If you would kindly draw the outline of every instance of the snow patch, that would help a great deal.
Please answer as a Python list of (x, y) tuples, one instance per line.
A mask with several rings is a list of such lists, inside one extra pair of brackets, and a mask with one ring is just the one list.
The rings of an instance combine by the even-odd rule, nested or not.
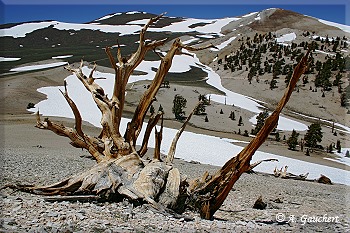
[(216, 45), (217, 49), (216, 48), (212, 48), (209, 50), (215, 51), (219, 51), (224, 48), (234, 40), (236, 39), (236, 37), (232, 37), (227, 40), (218, 45)]
[[(221, 166), (228, 160), (239, 153), (243, 148), (231, 143), (238, 142), (227, 138), (222, 138), (194, 133), (185, 131), (179, 140), (175, 156), (189, 161), (193, 160), (203, 163)], [(270, 158), (275, 158), (280, 161), (277, 163), (263, 163), (254, 170), (262, 172), (272, 173), (275, 166), (280, 167), (288, 165), (291, 173), (300, 174), (309, 172), (309, 178), (314, 179), (318, 178), (322, 174), (328, 176), (333, 182), (350, 185), (350, 172), (343, 170), (315, 164), (284, 157), (279, 155), (257, 151), (254, 156), (252, 162), (263, 159)], [(89, 122), (96, 126), (100, 127), (100, 120), (101, 114), (91, 97), (91, 95), (74, 75), (71, 75), (66, 78), (68, 91), (78, 107), (84, 120)], [(66, 102), (64, 98), (58, 90), (59, 89), (63, 90), (63, 87), (44, 87), (37, 90), (47, 95), (47, 100), (42, 101), (36, 105), (36, 109), (31, 109), (34, 113), (39, 107), (42, 114), (48, 116), (56, 116), (74, 118), (73, 114)], [(103, 77), (106, 79), (96, 79), (97, 83), (104, 88), (106, 93), (110, 96), (113, 88), (114, 74), (104, 73), (95, 71), (95, 78)], [(131, 77), (130, 82), (134, 82), (149, 76), (153, 77), (154, 73), (150, 68), (159, 66), (159, 61), (144, 61), (139, 65), (138, 70), (147, 71), (148, 75), (134, 76)], [(176, 129), (164, 128), (163, 139), (161, 149), (161, 153), (167, 153), (170, 147), (173, 138), (177, 131)], [(174, 70), (184, 71), (190, 66), (187, 62), (194, 66), (198, 66), (196, 56), (190, 60), (184, 61), (192, 58), (187, 56), (175, 56), (178, 61), (174, 60), (174, 64), (179, 63), (186, 64), (186, 67), (179, 68), (175, 66)], [(208, 83), (221, 85), (220, 77), (214, 72), (207, 67), (202, 69), (208, 73), (209, 76)], [(123, 118), (121, 122), (121, 132), (125, 132), (127, 123), (130, 119)], [(146, 126), (145, 122), (137, 144), (140, 146)], [(83, 73), (87, 75), (90, 73), (91, 69), (83, 66)], [(151, 137), (149, 143), (151, 147), (155, 144), (154, 139), (155, 138)], [(241, 95), (238, 102), (250, 99)], [(252, 100), (249, 101), (256, 109), (257, 103)], [(212, 156), (217, 154), (217, 148), (220, 148), (220, 156)], [(236, 98), (227, 98), (230, 101)], [(191, 142), (191, 146), (188, 146), (188, 142)]]
[(12, 58), (0, 57), (0, 62), (15, 61), (22, 59), (20, 58)]
[(289, 42), (294, 40), (296, 39), (296, 35), (293, 31), (293, 33), (285, 34), (278, 38), (276, 38), (277, 43)]
[(118, 15), (121, 15), (123, 13), (114, 13), (116, 14), (107, 15), (100, 18), (94, 21), (100, 21), (105, 20)]
[(252, 16), (258, 13), (259, 12), (254, 12), (247, 14), (241, 17), (243, 18), (247, 17)]
[(58, 56), (53, 56), (52, 59), (62, 59), (71, 57), (74, 55), (62, 55)]
[(17, 72), (30, 71), (43, 69), (56, 67), (61, 66), (68, 64), (67, 62), (57, 62), (53, 63), (39, 65), (36, 65), (24, 66), (11, 69), (10, 71)]
[[(304, 124), (299, 122), (285, 117), (281, 115), (280, 116), (277, 127), (278, 130), (291, 131), (295, 130), (298, 131), (305, 131), (309, 128)], [(259, 115), (258, 114), (249, 119), (249, 123), (250, 122), (255, 125), (257, 123), (257, 119), (255, 118)]]
[(210, 35), (196, 35), (197, 37), (210, 39), (216, 38), (214, 36)]
[(196, 41), (200, 40), (201, 39), (192, 37), (191, 39), (184, 41), (183, 40), (183, 44), (189, 44)]
[(344, 31), (345, 32), (350, 33), (350, 26), (341, 24), (328, 21), (320, 19), (318, 19), (318, 21), (324, 24), (331, 26), (336, 27)]
[(28, 34), (36, 30), (49, 27), (49, 26), (57, 24), (59, 22), (54, 21), (50, 21), (48, 22), (25, 23), (18, 25), (14, 26), (10, 28), (0, 29), (0, 35), (1, 37), (5, 37), (7, 36), (15, 38), (24, 37)]
[(146, 25), (144, 24), (148, 23), (149, 19), (139, 19), (141, 20), (136, 20), (128, 22), (126, 23), (128, 24), (135, 25), (133, 24), (140, 25)]
[[(34, 31), (52, 26), (56, 29), (61, 30), (73, 30), (78, 31), (84, 29), (92, 30), (96, 30), (107, 33), (120, 33), (122, 37), (124, 35), (134, 34), (140, 30), (142, 26), (134, 25), (103, 25), (85, 24), (81, 24), (67, 23), (55, 21), (49, 21), (51, 22), (28, 23), (21, 24), (10, 28), (0, 29), (0, 33), (1, 37), (9, 36), (15, 38), (24, 37), (28, 34)], [(70, 35), (74, 35), (71, 32)]]
[(129, 15), (132, 14), (145, 14), (145, 12), (133, 11), (129, 11), (131, 12), (128, 12), (124, 13)]

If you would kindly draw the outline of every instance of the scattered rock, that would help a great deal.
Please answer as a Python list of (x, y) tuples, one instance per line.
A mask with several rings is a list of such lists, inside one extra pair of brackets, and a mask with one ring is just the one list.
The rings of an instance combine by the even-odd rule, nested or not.
[(259, 197), (256, 201), (253, 206), (254, 209), (258, 209), (262, 210), (266, 208), (267, 204), (262, 200), (262, 196), (259, 196)]
[(279, 198), (275, 198), (277, 199), (273, 200), (273, 202), (278, 203), (283, 203), (283, 201)]
[(330, 179), (331, 178), (329, 178), (326, 176), (321, 174), (320, 178), (316, 181), (319, 183), (328, 184), (332, 185), (332, 183)]

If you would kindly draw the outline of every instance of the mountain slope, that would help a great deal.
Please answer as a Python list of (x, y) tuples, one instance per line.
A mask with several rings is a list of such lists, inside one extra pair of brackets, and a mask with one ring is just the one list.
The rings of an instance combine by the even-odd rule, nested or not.
[[(275, 94), (282, 92), (284, 85), (285, 73), (278, 76), (276, 89), (270, 90), (269, 85), (272, 74), (265, 70), (253, 75), (253, 83), (249, 85), (247, 79), (252, 67), (266, 68), (265, 60), (271, 60), (269, 66), (280, 60), (284, 60), (283, 66), (295, 64), (297, 56), (304, 52), (307, 46), (301, 46), (301, 43), (317, 43), (319, 47), (314, 53), (314, 59), (324, 62), (331, 57), (339, 55), (343, 59), (350, 54), (345, 44), (349, 39), (349, 34), (337, 27), (324, 23), (320, 20), (282, 9), (269, 9), (259, 12), (253, 12), (242, 16), (219, 19), (204, 20), (200, 19), (165, 17), (150, 28), (146, 37), (151, 40), (161, 39), (165, 37), (169, 37), (169, 43), (160, 49), (165, 52), (174, 38), (179, 37), (187, 44), (201, 44), (212, 43), (219, 48), (196, 53), (196, 57), (191, 60), (180, 56), (176, 64), (185, 65), (187, 67), (169, 72), (168, 80), (173, 84), (205, 88), (209, 90), (217, 89), (215, 93), (234, 91), (265, 103), (258, 108), (271, 107), (277, 98)], [(3, 26), (1, 30), (0, 43), (5, 44), (0, 53), (3, 60), (0, 71), (6, 75), (13, 74), (19, 70), (12, 69), (18, 66), (43, 60), (55, 62), (59, 60), (71, 63), (78, 62), (82, 58), (90, 63), (95, 61), (102, 66), (109, 66), (109, 62), (104, 52), (104, 47), (114, 45), (118, 42), (121, 46), (123, 55), (128, 58), (138, 45), (138, 33), (148, 18), (155, 15), (142, 12), (128, 12), (108, 15), (84, 24), (77, 24), (52, 21), (27, 23)], [(325, 91), (327, 98), (317, 96), (316, 92), (308, 93), (306, 89), (311, 88), (316, 90), (313, 83), (317, 73), (310, 73), (309, 77), (310, 83), (300, 89), (300, 93), (307, 102), (303, 107), (297, 102), (291, 104), (289, 114), (307, 121), (311, 120), (295, 115), (302, 114), (329, 120), (334, 119), (344, 125), (348, 124), (345, 119), (343, 110), (340, 106), (340, 94), (336, 92), (336, 87), (331, 91)], [(147, 67), (138, 71), (142, 74), (147, 74), (147, 80), (151, 78), (151, 74), (157, 69), (153, 61), (158, 59), (157, 54), (151, 53), (146, 57)], [(233, 65), (226, 59), (246, 49), (250, 55)], [(254, 58), (255, 51), (264, 44), (269, 51), (259, 52), (259, 59), (253, 62), (248, 62)], [(348, 84), (346, 69), (341, 79), (343, 90)], [(207, 76), (213, 74), (218, 75), (214, 85)], [(293, 57), (284, 53), (288, 48), (292, 48)], [(330, 79), (333, 83), (337, 70), (333, 70)], [(341, 43), (333, 52), (333, 45), (334, 41)], [(252, 113), (246, 115), (251, 118), (254, 111), (248, 110)], [(324, 92), (318, 87), (318, 93)], [(141, 74), (138, 78), (145, 80)], [(341, 108), (343, 112), (335, 111)], [(258, 78), (262, 82), (255, 82)], [(238, 130), (236, 126), (231, 130)], [(328, 43), (324, 45), (327, 37)], [(223, 85), (218, 88), (218, 83)], [(245, 48), (241, 49), (243, 43)], [(225, 124), (229, 122), (222, 120)], [(197, 123), (202, 127), (202, 123)]]

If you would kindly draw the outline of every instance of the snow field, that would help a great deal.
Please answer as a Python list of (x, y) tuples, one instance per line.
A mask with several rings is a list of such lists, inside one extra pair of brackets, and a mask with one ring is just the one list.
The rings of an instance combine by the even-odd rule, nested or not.
[[(175, 157), (189, 161), (193, 160), (203, 163), (221, 166), (228, 160), (239, 153), (243, 148), (234, 144), (234, 140), (199, 134), (185, 131), (179, 140)], [(350, 185), (350, 172), (338, 169), (297, 160), (277, 155), (257, 151), (254, 156), (252, 162), (262, 159), (271, 158), (276, 158), (280, 162), (270, 163), (264, 163), (258, 166), (256, 170), (261, 172), (272, 173), (276, 165), (279, 168), (286, 165), (289, 165), (289, 171), (296, 174), (302, 174), (309, 172), (309, 178), (318, 178), (321, 173), (331, 178), (333, 182)], [(86, 91), (84, 87), (74, 75), (71, 75), (66, 78), (68, 91), (71, 97), (75, 102), (84, 120), (89, 122), (100, 128), (100, 122), (101, 114), (91, 97), (91, 94)], [(40, 109), (41, 114), (48, 116), (56, 116), (72, 118), (74, 117), (72, 112), (64, 98), (58, 90), (59, 88), (63, 91), (63, 87), (43, 87), (38, 89), (39, 92), (47, 95), (47, 100), (42, 101), (36, 105), (36, 109), (29, 110), (34, 112)], [(167, 154), (174, 136), (178, 130), (168, 128), (164, 128), (163, 138), (161, 152)], [(95, 77), (105, 77), (106, 79), (95, 81), (104, 88), (107, 94), (111, 95), (113, 85), (110, 84), (114, 79), (112, 74), (95, 72)], [(156, 66), (155, 62), (146, 62), (138, 69), (145, 71), (150, 70), (150, 66)], [(121, 132), (125, 131), (127, 122), (131, 120), (123, 117), (121, 125)], [(137, 142), (140, 146), (147, 123), (144, 123), (143, 129)], [(150, 72), (148, 75), (132, 77), (135, 81), (145, 78), (150, 78)], [(151, 137), (148, 145), (152, 148), (155, 143), (153, 137)], [(175, 66), (175, 71), (182, 71), (189, 68), (185, 67), (180, 68)], [(83, 66), (83, 72), (89, 75), (90, 69)], [(178, 56), (177, 59), (184, 57), (189, 58), (188, 56)], [(219, 157), (217, 148), (220, 148)]]

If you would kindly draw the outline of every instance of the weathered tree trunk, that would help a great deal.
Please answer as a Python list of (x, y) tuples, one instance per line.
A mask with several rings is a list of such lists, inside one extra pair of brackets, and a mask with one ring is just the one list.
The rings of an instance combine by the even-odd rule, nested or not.
[[(142, 96), (124, 135), (119, 130), (125, 99), (125, 93), (126, 85), (131, 74), (142, 61), (149, 50), (153, 50), (165, 43), (166, 39), (145, 43), (145, 34), (149, 26), (163, 16), (161, 15), (149, 20), (140, 33), (140, 42), (137, 51), (128, 59), (122, 57), (120, 45), (117, 51), (117, 63), (111, 52), (111, 48), (106, 47), (106, 53), (115, 72), (115, 83), (112, 98), (108, 97), (102, 88), (95, 81), (93, 75), (97, 65), (94, 66), (89, 76), (85, 76), (82, 71), (83, 61), (79, 68), (74, 69), (69, 66), (65, 69), (73, 72), (91, 94), (102, 115), (101, 122), (102, 130), (99, 136), (95, 137), (84, 134), (82, 127), (82, 118), (77, 107), (74, 102), (69, 96), (66, 88), (63, 94), (74, 114), (75, 120), (75, 128), (69, 128), (55, 123), (46, 118), (42, 121), (37, 113), (37, 128), (50, 130), (61, 136), (68, 137), (74, 147), (86, 149), (98, 163), (89, 170), (52, 185), (46, 186), (29, 186), (9, 185), (8, 187), (16, 188), (24, 191), (42, 195), (76, 195), (80, 198), (85, 195), (89, 199), (96, 197), (111, 200), (118, 200), (127, 197), (130, 201), (147, 202), (159, 209), (169, 208), (181, 213), (187, 205), (198, 210), (202, 218), (211, 219), (216, 211), (220, 208), (234, 184), (244, 172), (252, 168), (250, 161), (255, 152), (266, 139), (270, 132), (276, 127), (279, 115), (289, 98), (299, 78), (306, 68), (308, 52), (295, 69), (293, 76), (287, 89), (276, 109), (266, 121), (264, 125), (255, 138), (236, 156), (231, 159), (215, 174), (211, 177), (207, 172), (202, 177), (189, 182), (182, 179), (179, 170), (173, 167), (173, 161), (177, 142), (194, 112), (190, 114), (175, 137), (165, 162), (160, 159), (160, 147), (162, 136), (163, 122), (159, 132), (155, 128), (162, 116), (160, 112), (150, 117), (141, 148), (137, 152), (135, 147), (136, 141), (140, 133), (145, 116), (154, 99), (170, 68), (175, 55), (182, 54), (182, 48), (192, 52), (215, 46), (210, 44), (202, 47), (195, 47), (184, 45), (180, 39), (175, 39), (171, 47), (164, 57), (160, 55), (161, 62), (150, 86)], [(141, 158), (146, 154), (149, 137), (154, 127), (156, 141), (154, 157), (149, 163)]]

